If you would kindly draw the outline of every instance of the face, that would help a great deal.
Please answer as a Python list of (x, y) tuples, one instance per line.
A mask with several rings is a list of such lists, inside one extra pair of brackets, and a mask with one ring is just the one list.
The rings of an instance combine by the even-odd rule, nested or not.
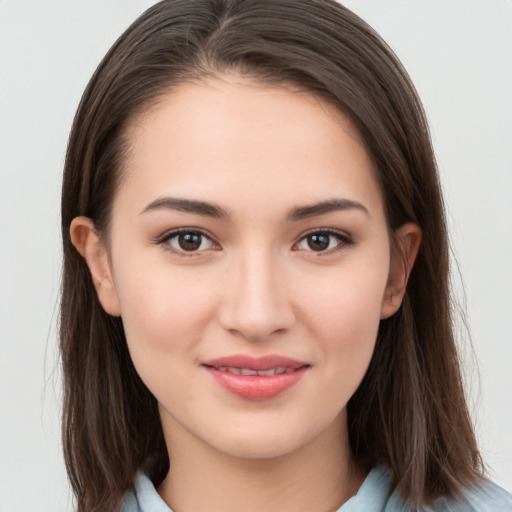
[(121, 314), (131, 357), (143, 381), (158, 400), (165, 433), (170, 437), (188, 436), (210, 448), (239, 457), (273, 457), (292, 452), (330, 431), (337, 436), (346, 431), (346, 405), (364, 376), (374, 349), (379, 321), (398, 309), (402, 283), (395, 282), (383, 201), (368, 154), (350, 122), (326, 103), (313, 96), (257, 85), (233, 76), (177, 88), (134, 122), (130, 134), (132, 146), (123, 170), (124, 178), (114, 201), (107, 253), (102, 246), (88, 258), (102, 304), (110, 314)]

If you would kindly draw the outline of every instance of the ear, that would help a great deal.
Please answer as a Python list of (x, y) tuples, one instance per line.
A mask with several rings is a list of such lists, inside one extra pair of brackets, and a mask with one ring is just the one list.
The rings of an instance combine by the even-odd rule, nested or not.
[(73, 218), (70, 228), (70, 232), (71, 242), (85, 260), (90, 271), (95, 288), (100, 302), (104, 310), (111, 315), (116, 316), (120, 315), (120, 306), (112, 275), (107, 251), (103, 243), (95, 230), (92, 220), (84, 216)]
[(382, 303), (381, 314), (381, 319), (387, 318), (393, 315), (399, 308), (406, 290), (408, 279), (418, 253), (421, 241), (422, 233), (418, 225), (414, 223), (408, 223), (403, 225), (395, 231), (395, 248), (392, 252), (388, 280)]

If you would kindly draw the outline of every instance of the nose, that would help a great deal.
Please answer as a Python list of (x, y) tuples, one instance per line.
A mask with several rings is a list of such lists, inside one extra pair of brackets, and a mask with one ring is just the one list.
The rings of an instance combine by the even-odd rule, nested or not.
[(224, 287), (224, 298), (219, 315), (219, 320), (223, 328), (233, 334), (241, 336), (251, 341), (263, 341), (275, 334), (289, 331), (295, 320), (295, 315), (288, 291), (286, 273), (275, 257), (260, 251), (248, 251), (231, 263)]

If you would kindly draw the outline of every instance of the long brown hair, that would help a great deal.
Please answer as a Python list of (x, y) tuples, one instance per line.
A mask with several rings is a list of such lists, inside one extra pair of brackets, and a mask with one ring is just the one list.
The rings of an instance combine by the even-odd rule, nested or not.
[(158, 461), (151, 476), (157, 483), (166, 473), (169, 463), (155, 399), (137, 375), (127, 349), (122, 320), (107, 315), (100, 305), (86, 264), (71, 244), (69, 230), (72, 219), (82, 214), (92, 219), (99, 233), (107, 238), (112, 201), (122, 177), (122, 165), (129, 143), (127, 132), (131, 120), (177, 84), (230, 70), (261, 82), (308, 90), (330, 101), (352, 120), (362, 137), (373, 160), (384, 198), (390, 231), (409, 221), (417, 223), (423, 231), (422, 243), (401, 308), (394, 316), (381, 322), (374, 354), (364, 379), (348, 405), (349, 438), (356, 461), (366, 469), (383, 462), (390, 468), (395, 486), (412, 507), (446, 494), (456, 496), (483, 472), (464, 395), (452, 327), (450, 290), (448, 285), (449, 253), (442, 197), (426, 119), (415, 89), (396, 56), (370, 26), (334, 0), (165, 0), (147, 10), (116, 42), (99, 66), (86, 89), (72, 127), (65, 164), (62, 197), (62, 228), (64, 260), (60, 331), (64, 381), (63, 444), (68, 473), (77, 501), (78, 512), (118, 510), (124, 492), (133, 485), (134, 474), (152, 457)]

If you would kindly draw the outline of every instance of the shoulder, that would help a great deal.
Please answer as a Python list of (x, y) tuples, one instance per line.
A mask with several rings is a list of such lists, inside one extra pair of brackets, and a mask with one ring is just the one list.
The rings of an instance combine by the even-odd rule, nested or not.
[[(447, 498), (443, 497), (436, 500), (432, 503), (421, 508), (416, 512), (512, 512), (512, 495), (502, 488), (495, 484), (487, 480), (482, 479), (478, 484), (473, 487), (466, 489), (460, 499)], [(405, 506), (395, 492), (390, 497), (384, 512), (390, 512), (400, 510), (410, 510)]]
[(512, 495), (497, 485), (487, 480), (482, 479), (478, 484), (464, 491), (461, 499), (439, 498), (430, 504), (415, 510), (405, 503), (398, 492), (393, 490), (391, 486), (391, 476), (388, 469), (384, 466), (378, 466), (371, 471), (357, 494), (340, 508), (338, 512), (478, 512), (512, 512)]
[[(464, 499), (459, 509), (465, 512), (512, 512), (512, 495), (504, 489), (490, 481), (486, 480), (481, 480), (477, 486), (467, 489), (464, 494)], [(447, 508), (446, 510), (460, 510)]]
[(172, 511), (161, 498), (150, 479), (142, 473), (138, 473), (135, 480), (134, 490), (126, 493), (121, 508), (121, 512), (172, 512)]

